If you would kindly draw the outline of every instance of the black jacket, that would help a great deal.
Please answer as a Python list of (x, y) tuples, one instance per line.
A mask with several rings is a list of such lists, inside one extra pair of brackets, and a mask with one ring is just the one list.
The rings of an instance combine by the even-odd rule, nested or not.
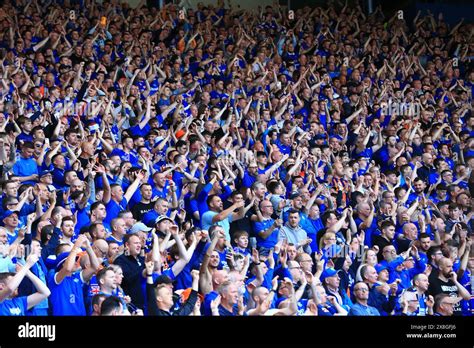
[(147, 307), (149, 316), (188, 316), (193, 310), (197, 301), (198, 291), (192, 290), (188, 298), (184, 304), (178, 308), (174, 307), (169, 311), (159, 309), (156, 303), (154, 288), (153, 284), (148, 284), (148, 282), (146, 286), (147, 296)]
[(126, 256), (123, 254), (115, 259), (114, 264), (121, 266), (124, 276), (122, 284), (123, 291), (130, 296), (134, 305), (139, 308), (143, 310), (144, 308), (144, 294), (142, 290), (142, 281), (146, 281), (145, 280), (142, 274), (145, 267), (145, 263), (144, 258), (140, 256), (137, 258), (130, 256)]

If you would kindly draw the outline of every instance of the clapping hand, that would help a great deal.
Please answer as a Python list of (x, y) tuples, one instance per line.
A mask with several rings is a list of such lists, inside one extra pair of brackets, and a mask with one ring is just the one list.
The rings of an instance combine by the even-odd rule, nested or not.
[(151, 275), (153, 273), (154, 267), (154, 261), (149, 261), (145, 263), (146, 274)]
[(218, 308), (221, 302), (221, 295), (218, 295), (212, 302), (211, 300), (211, 304), (210, 307), (212, 312), (213, 312), (217, 310), (218, 310)]

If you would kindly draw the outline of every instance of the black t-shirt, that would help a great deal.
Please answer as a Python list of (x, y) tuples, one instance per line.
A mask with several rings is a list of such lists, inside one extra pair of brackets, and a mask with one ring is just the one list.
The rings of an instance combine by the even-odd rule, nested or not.
[(431, 283), (436, 279), (438, 278), (439, 273), (439, 269), (431, 264), (432, 268), (432, 270), (428, 278), (429, 279), (429, 283)]
[(321, 238), (324, 236), (328, 229), (328, 228), (325, 227), (321, 229), (316, 232), (316, 242), (318, 246), (320, 243)]
[(378, 259), (379, 260), (383, 260), (383, 251), (384, 247), (391, 245), (393, 245), (393, 243), (392, 243), (380, 235), (375, 235), (371, 238), (373, 238), (373, 245), (375, 245), (379, 247), (379, 251), (377, 255)]
[[(434, 297), (439, 294), (447, 294), (451, 297), (459, 297), (459, 291), (457, 287), (454, 282), (450, 278), (446, 283), (437, 277), (435, 278), (430, 278), (429, 283), (428, 293)], [(461, 315), (461, 307), (459, 302), (454, 305), (454, 315)]]
[(154, 209), (154, 202), (146, 203), (138, 202), (133, 208), (131, 212), (132, 212), (133, 216), (137, 221), (141, 221), (143, 216), (148, 212)]
[[(250, 219), (252, 215), (256, 214), (254, 207), (251, 207), (247, 212), (243, 218), (232, 222), (231, 224), (230, 222), (230, 232), (231, 238), (236, 231), (245, 231), (249, 233), (249, 237), (255, 237), (251, 221)], [(224, 207), (224, 210), (230, 207), (232, 203), (227, 201), (223, 203)], [(238, 210), (234, 211), (237, 212)]]
[(406, 251), (409, 249), (410, 245), (413, 241), (408, 239), (399, 239), (397, 240), (398, 248), (398, 253), (401, 253)]
[(91, 159), (87, 159), (80, 157), (78, 157), (79, 162), (81, 163), (81, 167), (84, 168), (86, 168), (88, 164), (93, 160)]

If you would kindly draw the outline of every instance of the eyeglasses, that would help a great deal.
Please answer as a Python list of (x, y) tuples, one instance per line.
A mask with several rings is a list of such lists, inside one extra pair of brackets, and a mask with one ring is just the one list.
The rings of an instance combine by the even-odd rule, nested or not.
[(294, 266), (296, 267), (289, 267), (289, 269), (301, 269), (299, 270), (303, 269), (299, 266)]
[(396, 251), (394, 250), (386, 250), (382, 252), (385, 253), (389, 253), (396, 254)]

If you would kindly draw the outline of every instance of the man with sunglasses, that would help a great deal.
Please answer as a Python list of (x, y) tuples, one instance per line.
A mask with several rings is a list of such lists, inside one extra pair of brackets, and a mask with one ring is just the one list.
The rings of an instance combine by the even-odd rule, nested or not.
[(368, 305), (369, 291), (368, 285), (363, 282), (357, 282), (354, 287), (354, 294), (356, 303), (352, 306), (349, 312), (348, 316), (380, 316), (379, 311), (374, 307)]

